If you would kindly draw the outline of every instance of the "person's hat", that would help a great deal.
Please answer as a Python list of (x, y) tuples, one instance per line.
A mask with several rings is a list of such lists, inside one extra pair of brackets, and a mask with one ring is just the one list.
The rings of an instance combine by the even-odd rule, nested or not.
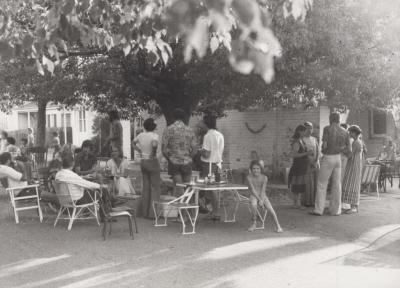
[(311, 127), (312, 129), (313, 125), (311, 122), (306, 121), (303, 125), (306, 127)]

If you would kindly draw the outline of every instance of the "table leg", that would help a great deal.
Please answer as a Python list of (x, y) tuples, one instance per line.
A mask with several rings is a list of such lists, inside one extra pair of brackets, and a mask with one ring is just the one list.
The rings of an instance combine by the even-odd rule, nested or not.
[(228, 219), (228, 212), (225, 204), (225, 202), (223, 206), (224, 210), (224, 221), (225, 223), (229, 223), (236, 222), (236, 215), (238, 210), (240, 199), (236, 190), (232, 190), (228, 191), (225, 191), (231, 193), (233, 197), (234, 207), (232, 217), (231, 219)]

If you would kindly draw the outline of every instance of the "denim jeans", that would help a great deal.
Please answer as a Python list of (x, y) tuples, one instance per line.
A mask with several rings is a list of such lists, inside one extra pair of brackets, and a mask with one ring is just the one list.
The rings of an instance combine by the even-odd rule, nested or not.
[(143, 182), (142, 193), (142, 204), (143, 216), (147, 218), (153, 218), (155, 217), (152, 205), (153, 201), (159, 201), (161, 192), (160, 189), (161, 182), (160, 173), (160, 167), (159, 163), (157, 159), (145, 159), (141, 161), (141, 169)]
[(317, 190), (315, 202), (315, 208), (314, 212), (322, 215), (324, 211), (326, 198), (327, 188), (330, 177), (332, 179), (332, 183), (330, 205), (329, 210), (332, 215), (339, 215), (341, 212), (341, 195), (342, 191), (341, 182), (341, 157), (339, 153), (334, 155), (324, 155), (321, 160), (319, 173), (318, 178)]

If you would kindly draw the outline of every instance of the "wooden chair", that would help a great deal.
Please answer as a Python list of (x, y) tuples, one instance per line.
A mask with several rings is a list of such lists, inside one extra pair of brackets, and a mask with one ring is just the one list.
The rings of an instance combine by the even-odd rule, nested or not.
[[(42, 212), (40, 205), (40, 198), (39, 194), (38, 185), (26, 185), (26, 186), (6, 188), (6, 192), (8, 192), (10, 196), (11, 204), (14, 211), (15, 221), (18, 225), (19, 222), (18, 211), (34, 209), (37, 209), (40, 221), (41, 222), (43, 221), (43, 217)], [(22, 192), (27, 191), (27, 194)]]
[(376, 185), (376, 189), (378, 200), (380, 196), (379, 193), (380, 188), (384, 185), (386, 184), (382, 183), (382, 181), (386, 181), (386, 179), (382, 179), (380, 173), (381, 169), (381, 165), (365, 165), (363, 171), (362, 175), (361, 184), (367, 186), (367, 192), (370, 192), (370, 187), (373, 183), (374, 184)]
[[(77, 220), (96, 219), (98, 225), (101, 226), (98, 218), (99, 200), (97, 195), (97, 191), (94, 191), (94, 197), (90, 196), (92, 201), (90, 203), (82, 204), (77, 204), (78, 199), (74, 200), (71, 195), (69, 187), (69, 183), (56, 180), (54, 182), (54, 186), (58, 199), (60, 203), (60, 208), (54, 224), (54, 228), (55, 227), (59, 219), (64, 219), (69, 220), (68, 230), (71, 230), (74, 221)], [(62, 216), (64, 212), (67, 212), (67, 217)], [(83, 212), (87, 211), (89, 215), (85, 216)]]
[[(153, 207), (155, 218), (155, 227), (163, 226), (167, 226), (167, 219), (170, 218), (169, 215), (172, 211), (177, 211), (181, 221), (182, 225), (182, 234), (195, 234), (195, 226), (197, 219), (199, 210), (199, 206), (195, 204), (191, 204), (190, 202), (195, 192), (195, 190), (191, 187), (187, 187), (183, 194), (179, 197), (167, 202), (155, 201), (153, 203)], [(190, 232), (186, 232), (186, 224), (185, 220), (184, 215), (187, 216), (192, 229)], [(164, 218), (164, 223), (159, 224), (158, 222), (161, 217)], [(189, 212), (194, 210), (193, 215)]]
[(109, 236), (111, 233), (111, 225), (114, 219), (124, 217), (128, 218), (129, 232), (130, 230), (130, 235), (134, 240), (133, 225), (134, 222), (136, 233), (138, 233), (135, 209), (127, 206), (112, 207), (111, 203), (111, 199), (108, 192), (104, 192), (102, 196), (102, 203), (100, 206), (103, 213), (103, 226), (102, 231), (103, 239), (106, 240), (107, 229), (107, 225), (109, 225)]

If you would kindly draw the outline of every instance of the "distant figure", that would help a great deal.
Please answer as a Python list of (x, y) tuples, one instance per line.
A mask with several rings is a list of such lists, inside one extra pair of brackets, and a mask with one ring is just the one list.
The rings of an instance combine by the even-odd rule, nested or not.
[[(162, 139), (162, 152), (168, 163), (168, 171), (172, 178), (174, 183), (190, 182), (192, 173), (193, 158), (197, 150), (197, 145), (195, 136), (193, 130), (184, 123), (185, 113), (182, 109), (177, 108), (173, 112), (175, 122), (165, 128)], [(183, 188), (177, 188), (178, 193), (183, 195)]]
[(14, 137), (7, 137), (7, 141), (6, 152), (10, 152), (13, 157), (20, 156), (21, 152), (18, 146), (14, 145), (16, 144), (16, 141)]
[(323, 131), (322, 145), (322, 154), (320, 171), (318, 177), (318, 183), (314, 210), (309, 213), (312, 215), (322, 216), (324, 212), (326, 197), (328, 183), (330, 178), (332, 179), (332, 183), (330, 203), (330, 215), (337, 216), (341, 214), (341, 196), (342, 192), (341, 181), (341, 154), (343, 153), (350, 157), (351, 153), (350, 138), (347, 131), (340, 126), (340, 113), (334, 112), (329, 116), (330, 125), (325, 127)]
[(351, 136), (354, 140), (352, 146), (352, 153), (348, 161), (343, 179), (342, 188), (342, 202), (351, 205), (350, 209), (346, 211), (346, 214), (357, 213), (360, 199), (361, 182), (363, 163), (363, 144), (360, 136), (362, 132), (359, 126), (353, 124), (348, 130)]
[(306, 188), (310, 188), (311, 183), (310, 182), (314, 180), (310, 178), (309, 173), (310, 175), (309, 163), (310, 161), (309, 156), (315, 156), (315, 152), (312, 150), (307, 150), (306, 144), (304, 143), (303, 138), (306, 132), (306, 127), (303, 125), (298, 125), (295, 130), (293, 137), (292, 135), (291, 150), (290, 155), (293, 159), (292, 165), (289, 171), (288, 183), (291, 191), (293, 195), (293, 208), (303, 208), (301, 201), (302, 195), (306, 192)]
[(383, 144), (380, 150), (378, 155), (377, 160), (395, 160), (396, 156), (396, 152), (397, 148), (396, 144), (394, 143), (392, 137), (388, 136), (383, 140)]
[(111, 145), (111, 159), (107, 161), (107, 167), (111, 168), (111, 173), (114, 179), (115, 186), (119, 195), (132, 194), (136, 194), (132, 183), (128, 177), (129, 161), (123, 156), (122, 147), (120, 146)]
[[(202, 170), (201, 171), (200, 176), (203, 177), (211, 176), (212, 174), (216, 175), (222, 168), (222, 160), (224, 148), (224, 137), (222, 133), (217, 130), (216, 123), (216, 117), (212, 115), (206, 115), (202, 118), (208, 130), (204, 137), (203, 142), (201, 153)], [(218, 212), (219, 204), (219, 194), (217, 191), (213, 191), (211, 199), (212, 210), (211, 219), (219, 218)]]
[(157, 155), (159, 144), (159, 136), (154, 131), (157, 126), (153, 118), (149, 118), (144, 121), (143, 127), (144, 125), (145, 132), (140, 133), (133, 141), (133, 146), (135, 150), (139, 152), (141, 159), (141, 167), (143, 183), (142, 196), (142, 204), (143, 216), (147, 218), (153, 218), (155, 217), (152, 205), (153, 201), (159, 201), (161, 192), (160, 164)]
[(52, 137), (53, 137), (51, 141), (49, 146), (53, 148), (54, 148), (55, 152), (59, 151), (59, 150), (61, 147), (59, 135), (60, 134), (56, 131), (52, 133)]
[(75, 160), (75, 165), (74, 170), (77, 174), (82, 175), (86, 175), (95, 172), (96, 165), (97, 163), (97, 159), (93, 152), (93, 144), (90, 140), (86, 140), (82, 142), (81, 151), (76, 155)]
[(27, 147), (33, 147), (34, 145), (34, 137), (33, 130), (32, 128), (28, 128), (27, 130), (28, 134), (27, 139)]
[(22, 138), (20, 142), (20, 146), (19, 147), (21, 156), (27, 159), (28, 155), (28, 139), (26, 138)]
[(3, 130), (0, 135), (0, 153), (6, 152), (8, 150), (6, 149), (7, 143), (8, 134), (7, 132)]
[(304, 143), (306, 147), (307, 151), (313, 151), (314, 153), (308, 156), (309, 163), (308, 171), (309, 181), (306, 182), (306, 189), (302, 199), (302, 204), (305, 206), (314, 206), (315, 200), (315, 196), (317, 184), (317, 179), (320, 165), (319, 160), (319, 147), (317, 138), (312, 136), (313, 130), (313, 124), (310, 122), (305, 122), (304, 125), (306, 128), (305, 134), (303, 138)]
[(110, 124), (110, 133), (108, 139), (107, 137), (107, 142), (109, 148), (112, 145), (117, 146), (117, 147), (122, 149), (123, 145), (123, 130), (118, 111), (114, 110), (113, 110), (108, 113)]
[(268, 180), (267, 176), (261, 174), (261, 168), (259, 161), (253, 160), (250, 165), (250, 169), (251, 173), (247, 177), (247, 183), (251, 192), (250, 197), (250, 206), (252, 219), (252, 223), (248, 230), (248, 231), (253, 232), (256, 228), (256, 223), (258, 216), (257, 210), (258, 206), (259, 206), (267, 210), (271, 214), (276, 226), (276, 232), (283, 232), (275, 212), (266, 194), (266, 188)]

